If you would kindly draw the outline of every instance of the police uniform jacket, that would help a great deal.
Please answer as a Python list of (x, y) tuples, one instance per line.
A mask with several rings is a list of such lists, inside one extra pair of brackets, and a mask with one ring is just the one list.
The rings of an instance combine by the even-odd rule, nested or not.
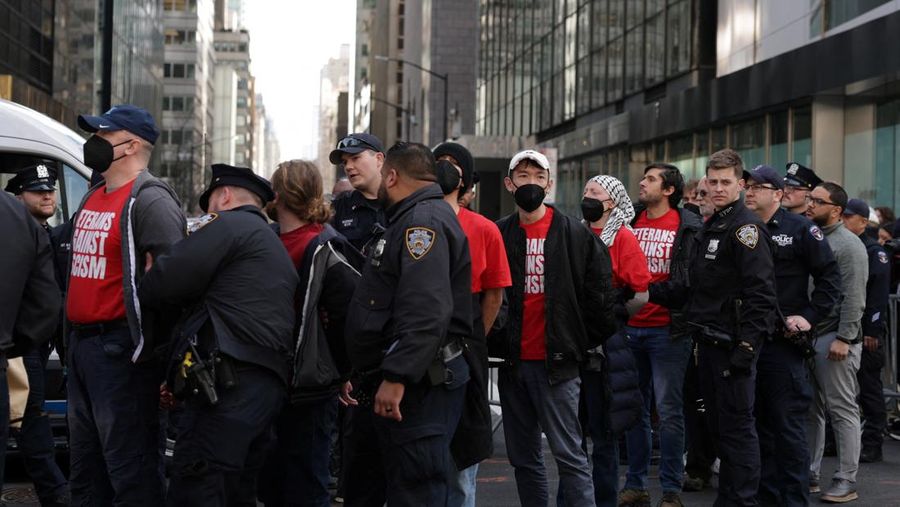
[(368, 199), (358, 190), (338, 194), (332, 203), (334, 214), (331, 224), (342, 235), (358, 250), (364, 254), (369, 253), (363, 250), (366, 245), (387, 223), (384, 212), (378, 204)]
[[(650, 288), (650, 300), (668, 307), (678, 307), (686, 300), (685, 318), (690, 322), (709, 327), (713, 331), (726, 334), (755, 346), (772, 333), (776, 309), (775, 278), (771, 245), (765, 234), (765, 226), (757, 216), (747, 209), (740, 199), (712, 215), (704, 225), (690, 271), (690, 285), (674, 281), (652, 284)], [(741, 300), (740, 312), (735, 312), (736, 300)]]
[(62, 303), (59, 289), (54, 277), (53, 256), (48, 236), (22, 204), (6, 193), (0, 192), (0, 236), (6, 242), (0, 250), (0, 269), (4, 275), (0, 279), (0, 351), (9, 356), (16, 356), (33, 345), (45, 342), (57, 325)]
[(142, 278), (139, 294), (143, 304), (157, 309), (173, 303), (189, 309), (180, 329), (180, 334), (189, 336), (208, 323), (211, 327), (216, 349), (235, 359), (265, 367), (276, 373), (285, 383), (289, 381), (295, 318), (294, 300), (299, 278), (287, 251), (258, 208), (254, 206), (242, 206), (232, 210), (208, 214), (200, 220), (206, 224), (186, 239), (173, 246), (168, 253), (154, 260), (152, 269)]
[(877, 241), (864, 233), (860, 237), (866, 248), (869, 264), (868, 280), (866, 286), (866, 304), (862, 322), (863, 335), (879, 339), (884, 339), (886, 331), (886, 319), (884, 314), (887, 310), (889, 296), (890, 268), (889, 258), (886, 252)]
[(472, 331), (471, 266), (467, 240), (452, 209), (443, 199), (443, 194), (437, 184), (419, 189), (387, 210), (388, 226), (383, 236), (371, 249), (363, 269), (362, 277), (350, 303), (345, 330), (349, 358), (354, 370), (361, 373), (380, 369), (386, 380), (411, 384), (421, 381), (443, 345), (456, 337), (469, 337)]
[[(840, 274), (836, 260), (822, 230), (807, 218), (780, 208), (768, 222), (767, 227), (774, 249), (775, 269), (778, 303), (783, 317), (794, 315), (803, 316), (813, 328), (825, 317), (829, 315), (840, 299)], [(813, 280), (813, 290), (809, 292), (810, 276)]]

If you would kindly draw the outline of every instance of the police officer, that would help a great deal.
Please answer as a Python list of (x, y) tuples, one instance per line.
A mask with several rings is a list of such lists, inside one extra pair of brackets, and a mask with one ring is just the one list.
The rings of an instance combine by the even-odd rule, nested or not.
[(866, 248), (869, 262), (868, 280), (866, 286), (866, 305), (862, 320), (863, 346), (860, 367), (857, 373), (860, 387), (859, 402), (865, 421), (862, 432), (860, 462), (867, 463), (882, 461), (882, 448), (886, 417), (881, 371), (884, 365), (884, 342), (886, 331), (885, 313), (888, 305), (890, 276), (890, 267), (888, 255), (875, 239), (866, 233), (869, 217), (869, 205), (861, 199), (850, 199), (843, 213), (843, 220), (845, 227), (861, 239)]
[(0, 279), (0, 443), (0, 486), (3, 478), (9, 417), (9, 395), (6, 372), (8, 356), (20, 354), (22, 350), (38, 346), (48, 337), (57, 326), (62, 303), (58, 287), (54, 279), (52, 260), (53, 256), (48, 237), (22, 204), (8, 194), (0, 192), (0, 236), (6, 242), (0, 252), (0, 271), (3, 275)]
[(386, 155), (378, 197), (387, 205), (388, 228), (371, 250), (349, 309), (345, 328), (348, 352), (355, 373), (354, 394), (359, 404), (351, 410), (346, 438), (351, 441), (343, 462), (347, 479), (344, 502), (349, 506), (388, 504), (394, 506), (446, 505), (451, 464), (449, 445), (462, 409), (469, 372), (459, 343), (472, 334), (471, 264), (466, 237), (436, 181), (434, 156), (426, 146), (415, 143), (397, 143)]
[(381, 178), (381, 172), (385, 157), (382, 143), (376, 136), (365, 133), (353, 133), (342, 139), (328, 157), (332, 164), (342, 165), (349, 182), (355, 190), (335, 195), (332, 204), (334, 211), (332, 222), (333, 227), (350, 241), (352, 245), (364, 254), (368, 253), (366, 247), (375, 235), (379, 233), (387, 223), (377, 195)]
[(753, 413), (757, 356), (764, 341), (772, 332), (776, 303), (772, 252), (762, 221), (745, 207), (740, 198), (743, 181), (743, 162), (735, 151), (728, 149), (711, 154), (706, 170), (707, 184), (716, 212), (704, 225), (690, 269), (690, 284), (667, 282), (650, 285), (650, 301), (672, 307), (681, 307), (681, 301), (686, 301), (685, 318), (699, 344), (699, 366), (705, 401), (717, 416), (714, 420), (721, 462), (718, 498), (715, 505), (755, 505), (760, 475), (760, 454)]
[(793, 213), (804, 215), (807, 209), (811, 191), (823, 181), (817, 176), (813, 170), (795, 162), (789, 162), (786, 166), (786, 175), (784, 178), (784, 194), (782, 200), (782, 206)]
[[(36, 492), (43, 505), (67, 505), (69, 501), (67, 481), (55, 460), (55, 448), (49, 418), (43, 410), (44, 401), (45, 369), (53, 340), (48, 340), (39, 347), (31, 347), (23, 352), (22, 357), (28, 379), (29, 391), (21, 427), (12, 431), (24, 459), (24, 465), (35, 486)], [(52, 230), (47, 221), (56, 214), (56, 170), (50, 163), (40, 163), (23, 168), (7, 184), (6, 191), (14, 194), (25, 206), (31, 215), (47, 233), (48, 239), (53, 245)], [(64, 279), (58, 263), (54, 263), (57, 285), (63, 290)], [(57, 329), (46, 338), (55, 337), (61, 334), (61, 329)], [(61, 302), (61, 291), (57, 295)]]
[[(775, 169), (767, 166), (760, 166), (750, 172), (745, 198), (746, 206), (765, 222), (774, 248), (775, 270), (780, 317), (775, 326), (775, 331), (761, 351), (757, 366), (758, 376), (756, 403), (756, 419), (760, 442), (762, 465), (759, 493), (760, 502), (765, 505), (809, 505), (809, 452), (806, 433), (807, 420), (812, 391), (805, 360), (812, 351), (809, 332), (839, 301), (840, 275), (836, 261), (822, 231), (804, 216), (788, 212), (780, 206), (785, 182)], [(809, 278), (813, 278), (814, 290), (809, 294)]]
[(187, 308), (172, 346), (173, 360), (169, 368), (168, 386), (185, 401), (184, 412), (179, 419), (172, 475), (167, 499), (169, 505), (256, 505), (256, 475), (263, 462), (271, 424), (283, 405), (290, 373), (295, 315), (293, 304), (299, 276), (277, 235), (270, 229), (260, 209), (274, 197), (270, 183), (247, 168), (218, 164), (212, 166), (212, 181), (200, 198), (201, 209), (211, 212), (200, 219), (202, 226), (160, 258), (148, 260), (153, 264), (142, 280), (139, 294), (143, 304), (162, 309), (168, 304)]

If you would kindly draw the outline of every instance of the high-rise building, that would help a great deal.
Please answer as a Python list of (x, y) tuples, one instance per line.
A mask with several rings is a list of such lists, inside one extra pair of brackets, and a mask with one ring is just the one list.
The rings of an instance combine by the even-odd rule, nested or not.
[[(482, 182), (501, 179), (505, 161), (523, 145), (542, 147), (558, 156), (555, 199), (562, 210), (576, 214), (585, 179), (598, 173), (619, 176), (634, 192), (645, 164), (657, 160), (673, 161), (689, 179), (702, 176), (709, 153), (727, 146), (738, 150), (749, 167), (765, 163), (784, 171), (786, 162), (795, 161), (811, 166), (824, 178), (844, 182), (851, 195), (867, 199), (874, 205), (900, 205), (900, 80), (900, 59), (884, 57), (900, 26), (900, 3), (884, 0), (826, 0), (814, 2), (756, 2), (744, 0), (613, 0), (601, 2), (570, 0), (511, 4), (502, 0), (480, 0), (480, 42), (478, 64), (477, 136), (462, 136), (475, 155)], [(509, 212), (514, 204), (498, 184), (495, 189), (482, 188), (480, 199), (491, 214)]]
[(196, 207), (198, 197), (207, 183), (207, 173), (210, 165), (214, 138), (215, 60), (213, 42), (214, 0), (193, 0), (189, 2), (164, 0), (165, 47), (163, 110), (160, 124), (161, 136), (157, 144), (161, 159), (159, 176), (169, 183), (180, 197), (186, 210), (191, 211)]
[(233, 67), (224, 65), (216, 65), (214, 75), (214, 123), (212, 143), (212, 163), (222, 163), (230, 165), (236, 165), (237, 116), (238, 112), (237, 101), (239, 76)]
[(400, 138), (434, 145), (449, 137), (475, 133), (475, 88), (478, 35), (478, 5), (476, 0), (357, 0), (357, 34), (352, 89), (354, 100), (352, 111), (354, 130), (366, 130), (380, 137), (388, 147)]
[(237, 77), (235, 103), (234, 148), (234, 165), (252, 167), (253, 161), (253, 144), (255, 117), (253, 82), (253, 78), (250, 71), (250, 55), (249, 51), (250, 35), (246, 30), (217, 30), (214, 34), (215, 57), (217, 66), (231, 69)]
[(319, 123), (318, 129), (319, 135), (318, 164), (323, 176), (324, 188), (329, 189), (333, 186), (336, 177), (335, 166), (329, 161), (328, 156), (339, 140), (347, 135), (347, 116), (346, 103), (350, 77), (349, 62), (349, 45), (345, 44), (340, 47), (340, 52), (338, 58), (330, 58), (328, 62), (322, 69), (320, 74)]

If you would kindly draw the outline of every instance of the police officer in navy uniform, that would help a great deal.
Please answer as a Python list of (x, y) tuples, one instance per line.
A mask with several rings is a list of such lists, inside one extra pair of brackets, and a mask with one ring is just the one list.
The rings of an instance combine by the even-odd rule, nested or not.
[(782, 201), (782, 206), (787, 210), (793, 213), (804, 215), (807, 209), (811, 191), (824, 181), (816, 175), (813, 170), (796, 162), (789, 162), (786, 166), (786, 175), (784, 178), (784, 191)]
[(344, 455), (344, 469), (347, 479), (344, 501), (349, 507), (379, 505), (403, 506), (446, 505), (449, 473), (453, 465), (449, 445), (459, 419), (469, 374), (460, 343), (472, 333), (471, 268), (467, 239), (436, 181), (435, 160), (428, 147), (415, 143), (397, 143), (386, 155), (379, 196), (386, 204), (388, 226), (383, 237), (376, 241), (369, 255), (349, 309), (345, 328), (348, 352), (354, 371), (354, 396), (359, 404), (352, 409), (346, 438), (354, 442), (346, 445), (355, 451)]
[(706, 405), (717, 417), (713, 418), (721, 462), (717, 506), (755, 506), (760, 475), (760, 451), (753, 412), (755, 392), (756, 362), (761, 347), (772, 331), (777, 307), (772, 251), (763, 222), (744, 205), (740, 198), (744, 178), (743, 163), (737, 152), (727, 149), (711, 154), (706, 171), (707, 183), (716, 212), (704, 225), (690, 269), (690, 285), (671, 281), (650, 285), (650, 301), (670, 307), (680, 308), (684, 300), (685, 318), (699, 344), (699, 367)]
[(158, 308), (176, 304), (186, 309), (171, 347), (172, 359), (167, 380), (169, 388), (184, 399), (184, 413), (179, 417), (172, 475), (167, 500), (169, 505), (256, 505), (256, 475), (263, 462), (272, 423), (285, 401), (294, 341), (294, 299), (298, 283), (297, 271), (278, 237), (268, 225), (261, 208), (275, 197), (269, 182), (246, 168), (217, 164), (212, 166), (212, 181), (200, 198), (201, 209), (211, 212), (200, 219), (199, 228), (159, 258), (150, 260), (152, 266), (141, 281), (139, 295), (143, 304)]
[(878, 241), (867, 233), (870, 209), (867, 203), (860, 199), (850, 199), (843, 213), (844, 226), (858, 236), (865, 246), (869, 262), (869, 274), (866, 286), (866, 303), (861, 325), (864, 339), (860, 367), (857, 373), (859, 384), (859, 404), (865, 421), (862, 429), (860, 462), (867, 463), (883, 461), (882, 449), (886, 419), (886, 412), (883, 394), (882, 370), (885, 361), (884, 346), (891, 271), (888, 255)]
[(386, 224), (384, 213), (377, 197), (385, 155), (381, 141), (376, 136), (365, 133), (353, 133), (342, 139), (330, 154), (329, 159), (334, 165), (341, 165), (354, 190), (335, 196), (332, 205), (334, 212), (332, 226), (349, 240), (351, 244), (364, 254), (368, 254), (367, 245), (371, 244), (371, 240), (383, 230)]
[[(762, 466), (758, 500), (764, 505), (809, 505), (809, 452), (807, 440), (807, 422), (812, 390), (805, 358), (812, 351), (809, 332), (840, 300), (840, 275), (834, 255), (821, 230), (805, 216), (791, 213), (780, 207), (785, 182), (776, 170), (767, 166), (759, 166), (749, 173), (745, 201), (747, 207), (766, 223), (774, 251), (774, 263), (780, 313), (773, 334), (762, 349), (757, 366), (756, 419), (760, 442)], [(810, 276), (815, 287), (810, 295)]]
[[(45, 367), (53, 344), (63, 332), (59, 325), (47, 338), (51, 338), (40, 346), (33, 346), (24, 351), (22, 357), (29, 384), (28, 396), (21, 427), (12, 431), (21, 452), (26, 471), (32, 480), (42, 506), (67, 505), (69, 501), (67, 480), (56, 462), (53, 436), (48, 415), (44, 411), (45, 391)], [(52, 228), (47, 221), (56, 214), (56, 193), (57, 169), (50, 163), (38, 163), (22, 169), (7, 184), (6, 191), (12, 193), (23, 202), (31, 215), (48, 234), (48, 239), (53, 247)], [(64, 286), (64, 270), (59, 262), (54, 262), (56, 281), (61, 291), (56, 294), (61, 302)], [(55, 259), (59, 256), (53, 248)]]

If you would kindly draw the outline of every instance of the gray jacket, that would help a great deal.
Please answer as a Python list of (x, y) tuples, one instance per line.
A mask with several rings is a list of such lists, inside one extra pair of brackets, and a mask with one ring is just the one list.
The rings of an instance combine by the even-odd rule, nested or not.
[(866, 286), (868, 278), (868, 259), (866, 249), (861, 240), (840, 223), (822, 228), (837, 260), (841, 276), (841, 301), (834, 311), (818, 325), (817, 330), (818, 335), (837, 330), (837, 336), (848, 341), (855, 341), (861, 338), (861, 320), (865, 309), (866, 295)]
[[(187, 229), (186, 220), (177, 196), (171, 188), (145, 170), (138, 175), (123, 209), (120, 222), (123, 266), (123, 277), (126, 314), (134, 345), (132, 361), (137, 362), (142, 355), (146, 356), (152, 352), (154, 344), (151, 317), (142, 313), (137, 293), (138, 284), (144, 273), (147, 252), (156, 258), (163, 253), (173, 244), (186, 237)], [(78, 215), (91, 195), (98, 189), (99, 184), (87, 192), (72, 220), (76, 224)]]

